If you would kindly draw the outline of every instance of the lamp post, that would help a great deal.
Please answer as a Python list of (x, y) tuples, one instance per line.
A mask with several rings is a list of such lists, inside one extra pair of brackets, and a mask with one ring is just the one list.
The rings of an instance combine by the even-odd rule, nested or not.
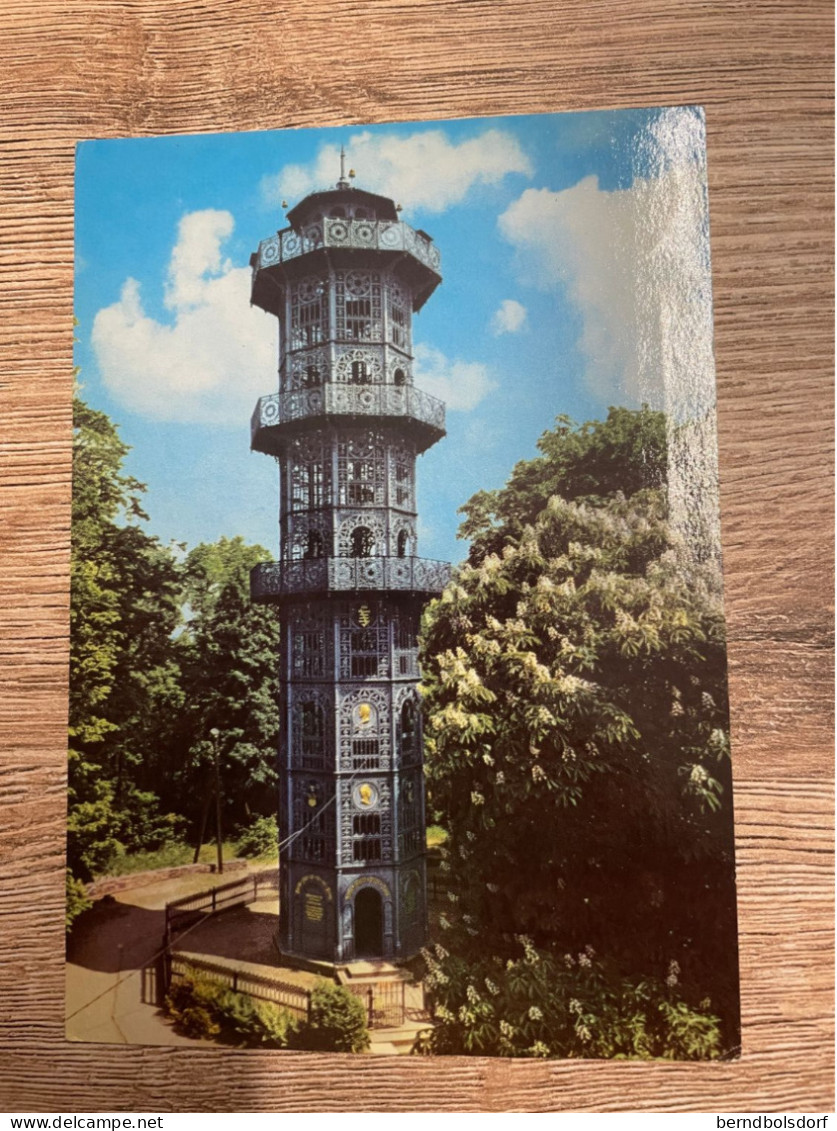
[(216, 811), (216, 831), (217, 867), (218, 875), (223, 873), (222, 842), (221, 799), (219, 743), (220, 731), (216, 728), (212, 728), (209, 733), (213, 743), (213, 750), (215, 785)]

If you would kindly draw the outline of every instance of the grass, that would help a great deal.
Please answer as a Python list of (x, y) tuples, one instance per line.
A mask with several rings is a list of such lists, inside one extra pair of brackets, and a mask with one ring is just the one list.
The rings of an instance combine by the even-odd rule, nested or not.
[[(119, 876), (191, 864), (194, 857), (194, 847), (184, 843), (174, 843), (152, 852), (142, 852), (122, 855), (114, 858), (98, 878)], [(429, 826), (426, 833), (426, 843), (428, 848), (438, 847), (445, 843), (448, 837), (447, 831), (440, 826)], [(217, 858), (215, 843), (211, 842), (202, 846), (199, 858), (199, 863), (215, 863)], [(266, 867), (278, 865), (278, 855), (274, 853), (250, 859), (249, 863)], [(224, 841), (223, 846), (223, 860), (237, 859), (235, 841)]]
[[(194, 847), (184, 843), (173, 843), (155, 851), (133, 853), (115, 857), (98, 878), (109, 876), (119, 876), (191, 864), (194, 858)], [(216, 846), (211, 842), (202, 846), (199, 858), (199, 863), (215, 863), (217, 858)], [(235, 845), (234, 841), (224, 841), (222, 847), (224, 861), (236, 858)]]

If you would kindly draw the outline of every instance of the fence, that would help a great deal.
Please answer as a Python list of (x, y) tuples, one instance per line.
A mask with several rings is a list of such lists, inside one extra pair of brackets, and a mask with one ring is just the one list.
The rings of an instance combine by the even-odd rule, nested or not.
[[(234, 907), (245, 906), (263, 897), (264, 890), (278, 891), (278, 870), (273, 869), (249, 875), (168, 903), (165, 908), (165, 952), (159, 977), (164, 992), (172, 983), (194, 972), (242, 993), (277, 1004), (300, 1016), (307, 1017), (310, 1009), (310, 991), (277, 978), (244, 971), (191, 954), (187, 955), (169, 950), (178, 934), (203, 918)], [(395, 981), (345, 987), (365, 1005), (369, 1029), (398, 1028), (408, 1019), (424, 1015), (423, 987), (419, 984)]]
[(310, 1005), (310, 991), (278, 979), (236, 969), (209, 961), (201, 957), (173, 953), (170, 958), (169, 980), (174, 982), (195, 974), (225, 986), (234, 991), (279, 1005), (299, 1016), (307, 1018)]
[(367, 1024), (370, 1029), (393, 1028), (401, 1026), (408, 1017), (406, 994), (408, 984), (403, 981), (344, 987), (363, 1002), (367, 1015)]
[[(166, 975), (168, 985), (193, 975), (202, 977), (254, 998), (269, 1001), (290, 1011), (300, 1018), (309, 1017), (311, 991), (284, 981), (279, 978), (257, 974), (217, 963), (198, 955), (175, 953), (170, 955)], [(402, 982), (381, 982), (345, 988), (362, 1002), (366, 1012), (367, 1024), (370, 1029), (398, 1028), (407, 1020), (425, 1017), (423, 990), (420, 984)]]
[(169, 945), (177, 933), (185, 930), (203, 917), (237, 906), (245, 906), (260, 899), (264, 890), (278, 891), (278, 870), (272, 869), (262, 872), (254, 873), (198, 893), (167, 903), (165, 909), (165, 943)]

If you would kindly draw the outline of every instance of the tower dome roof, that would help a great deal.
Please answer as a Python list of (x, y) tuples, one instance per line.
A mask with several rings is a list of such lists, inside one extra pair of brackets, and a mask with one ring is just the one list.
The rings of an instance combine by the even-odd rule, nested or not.
[(368, 210), (370, 214), (368, 218), (393, 222), (399, 219), (395, 204), (390, 198), (361, 189), (351, 187), (339, 188), (311, 193), (287, 212), (287, 221), (293, 229), (300, 229), (314, 213), (321, 215), (336, 207), (350, 205), (355, 208), (359, 206)]

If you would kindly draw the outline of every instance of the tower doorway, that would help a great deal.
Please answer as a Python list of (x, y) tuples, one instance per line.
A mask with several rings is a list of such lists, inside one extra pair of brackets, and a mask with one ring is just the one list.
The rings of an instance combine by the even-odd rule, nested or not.
[(355, 953), (358, 958), (381, 957), (383, 949), (383, 912), (381, 895), (374, 887), (365, 887), (358, 892), (355, 901)]

